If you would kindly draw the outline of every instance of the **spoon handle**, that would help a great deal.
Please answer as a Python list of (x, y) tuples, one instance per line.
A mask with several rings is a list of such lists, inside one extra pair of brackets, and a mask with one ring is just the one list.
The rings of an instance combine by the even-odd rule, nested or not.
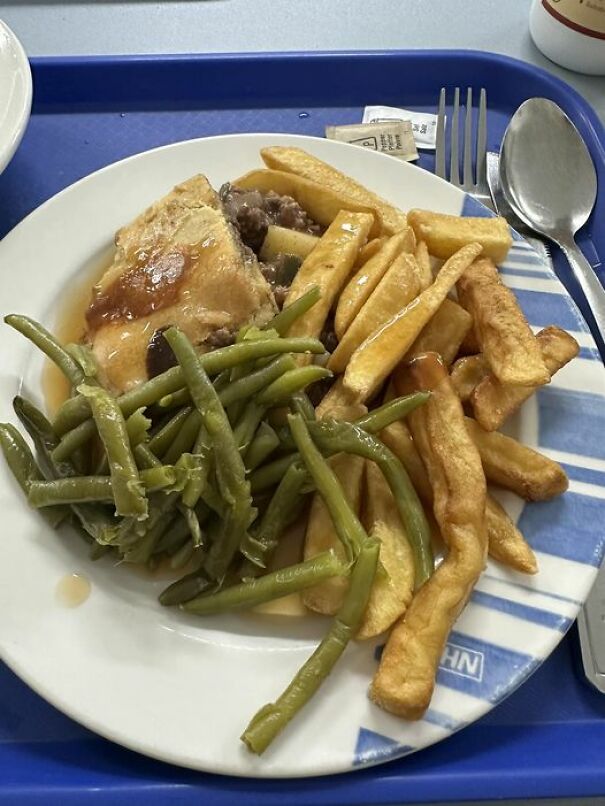
[(568, 261), (574, 276), (580, 285), (590, 309), (600, 335), (601, 340), (605, 339), (605, 290), (601, 284), (594, 270), (573, 239), (562, 241), (559, 244)]

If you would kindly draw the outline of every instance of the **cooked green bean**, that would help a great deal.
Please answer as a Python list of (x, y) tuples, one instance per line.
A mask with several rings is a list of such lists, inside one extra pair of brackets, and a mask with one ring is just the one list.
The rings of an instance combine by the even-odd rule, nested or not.
[(195, 547), (192, 540), (190, 539), (183, 544), (171, 557), (170, 562), (170, 567), (174, 570), (180, 569), (188, 564), (191, 560), (195, 551)]
[(93, 379), (97, 377), (98, 368), (91, 348), (85, 345), (75, 343), (65, 344), (65, 349), (80, 366), (82, 368), (84, 375), (87, 379)]
[(266, 326), (276, 331), (283, 336), (287, 334), (292, 324), (307, 312), (321, 298), (321, 292), (319, 286), (312, 286), (309, 290), (296, 300), (290, 304), (284, 307), (282, 311), (275, 315)]
[(254, 398), (247, 403), (241, 416), (233, 431), (234, 440), (241, 454), (245, 456), (246, 453), (263, 417), (267, 411), (267, 407), (258, 403)]
[(181, 609), (186, 612), (198, 615), (207, 615), (243, 609), (248, 609), (272, 600), (306, 589), (334, 576), (346, 574), (348, 570), (332, 551), (328, 551), (317, 555), (311, 559), (223, 589), (216, 593), (203, 594), (181, 605)]
[(130, 445), (133, 448), (147, 440), (149, 430), (152, 424), (151, 419), (144, 415), (145, 409), (140, 407), (132, 413), (126, 420), (126, 428)]
[(227, 408), (239, 400), (246, 400), (278, 379), (286, 372), (293, 369), (296, 365), (293, 358), (289, 355), (281, 355), (274, 359), (267, 365), (249, 373), (243, 377), (230, 383), (227, 387), (219, 392), (219, 397), (223, 406)]
[(282, 404), (288, 401), (293, 394), (322, 379), (332, 377), (332, 373), (326, 368), (314, 365), (308, 365), (290, 370), (286, 372), (260, 392), (257, 397), (259, 402), (272, 406)]
[[(29, 502), (33, 507), (40, 508), (62, 504), (83, 503), (95, 501), (106, 502), (113, 502), (113, 489), (111, 479), (107, 476), (72, 476), (67, 478), (44, 481), (31, 481), (28, 497)], [(145, 488), (150, 492), (173, 486), (177, 480), (177, 473), (174, 467), (166, 466), (162, 466), (140, 471), (140, 479)]]
[(90, 403), (95, 423), (107, 454), (117, 515), (131, 516), (141, 519), (146, 517), (148, 510), (147, 501), (139, 477), (138, 470), (129, 443), (124, 417), (115, 399), (105, 390), (100, 387), (94, 387), (83, 384), (77, 389)]
[(175, 515), (173, 511), (164, 511), (156, 520), (152, 527), (148, 529), (140, 539), (123, 552), (123, 557), (126, 562), (141, 564), (147, 563), (153, 554), (156, 546), (164, 534), (175, 520)]
[[(210, 576), (219, 579), (223, 577), (239, 546), (242, 534), (246, 531), (253, 517), (250, 488), (242, 458), (239, 452), (225, 411), (195, 350), (185, 335), (174, 328), (170, 328), (164, 334), (178, 360), (195, 405), (200, 413), (215, 455), (216, 475), (221, 494), (228, 507), (226, 515), (221, 524), (221, 533), (210, 549), (204, 565)], [(272, 342), (255, 341), (232, 347), (265, 345)]]
[(308, 472), (311, 477), (331, 516), (336, 534), (344, 546), (347, 556), (350, 561), (354, 560), (358, 553), (362, 543), (367, 536), (363, 527), (347, 501), (337, 477), (314, 443), (306, 423), (301, 415), (291, 414), (288, 418), (290, 428), (298, 450)]
[[(52, 457), (52, 452), (58, 441), (51, 424), (42, 412), (29, 401), (20, 397), (15, 397), (13, 401), (14, 410), (33, 440), (40, 459), (43, 463), (45, 475), (49, 478), (64, 478), (77, 475), (76, 471), (70, 462), (55, 462)], [(108, 530), (115, 528), (115, 520), (104, 507), (96, 504), (73, 504), (70, 508), (76, 518), (86, 533), (92, 537), (95, 541), (100, 539)], [(43, 511), (50, 513), (52, 518), (58, 508)]]
[(267, 422), (261, 422), (246, 454), (245, 461), (246, 466), (249, 471), (254, 469), (264, 462), (279, 446), (280, 442), (279, 438), (273, 428)]
[(204, 592), (216, 586), (216, 583), (211, 581), (205, 576), (201, 570), (197, 570), (188, 574), (170, 585), (160, 594), (159, 599), (160, 603), (165, 606), (172, 606), (182, 604), (198, 596)]
[(330, 455), (339, 452), (354, 453), (370, 459), (378, 464), (393, 493), (395, 501), (414, 555), (416, 588), (420, 587), (430, 576), (433, 570), (433, 563), (430, 528), (417, 494), (403, 466), (397, 457), (378, 439), (355, 424), (340, 421), (327, 420), (309, 424), (309, 430), (314, 441), (321, 451)]
[(193, 409), (183, 423), (178, 433), (161, 458), (165, 464), (174, 464), (182, 454), (189, 453), (193, 447), (200, 429), (202, 422), (202, 418), (199, 412), (195, 409)]
[(149, 449), (158, 457), (162, 457), (176, 438), (186, 420), (194, 409), (190, 406), (186, 406), (179, 411), (155, 434), (151, 438), (147, 444)]
[[(32, 484), (42, 479), (42, 474), (29, 447), (19, 432), (12, 424), (0, 424), (0, 447), (8, 465), (23, 492), (28, 495)], [(50, 525), (55, 528), (68, 516), (69, 510), (64, 507), (54, 511), (49, 512), (44, 516)]]
[(133, 451), (134, 456), (138, 466), (142, 469), (145, 469), (162, 466), (161, 460), (156, 457), (146, 444), (141, 443), (136, 445)]
[[(265, 340), (245, 341), (199, 355), (200, 364), (207, 374), (215, 375), (223, 370), (261, 358), (287, 353), (301, 353), (324, 354), (325, 348), (319, 340), (307, 337), (273, 338)], [(119, 397), (118, 401), (124, 415), (127, 416), (138, 408), (152, 405), (166, 395), (173, 393), (182, 388), (185, 382), (181, 367), (177, 366), (172, 368)], [(80, 395), (67, 400), (60, 408), (53, 425), (58, 435), (62, 435), (90, 417), (90, 405), (88, 400)]]
[(31, 341), (55, 363), (74, 387), (83, 382), (85, 378), (84, 371), (78, 363), (59, 343), (51, 333), (38, 323), (26, 316), (12, 314), (5, 316), (4, 321)]
[(181, 514), (183, 515), (190, 531), (192, 544), (194, 548), (202, 547), (203, 543), (203, 537), (199, 522), (195, 511), (193, 508), (182, 506), (180, 509)]
[(277, 700), (261, 708), (252, 719), (241, 738), (251, 752), (261, 754), (312, 697), (330, 673), (351, 639), (357, 632), (367, 605), (378, 562), (379, 542), (366, 537), (362, 543), (358, 558), (350, 575), (350, 584), (343, 603), (329, 631), (315, 651), (298, 672), (292, 682)]
[(182, 497), (182, 501), (185, 507), (194, 508), (198, 502), (208, 482), (208, 476), (210, 469), (210, 460), (205, 451), (202, 453), (194, 447), (194, 454), (187, 455), (186, 464), (187, 480)]
[(183, 543), (190, 541), (190, 532), (189, 525), (183, 517), (176, 519), (174, 523), (164, 533), (156, 545), (154, 552), (156, 554), (166, 554), (170, 556), (175, 553), (178, 549), (182, 547)]
[(298, 453), (292, 453), (279, 458), (257, 469), (251, 474), (250, 481), (252, 493), (258, 493), (271, 488), (278, 484), (290, 466), (299, 459)]
[(302, 415), (304, 419), (311, 421), (316, 419), (315, 409), (310, 399), (306, 393), (302, 390), (293, 394), (290, 402), (290, 406), (293, 412)]
[[(296, 518), (300, 512), (304, 503), (304, 499), (301, 493), (301, 489), (308, 476), (306, 470), (298, 460), (286, 470), (261, 519), (259, 526), (254, 529), (252, 537), (254, 542), (248, 539), (244, 540), (241, 551), (255, 566), (261, 567), (265, 566), (284, 531)], [(243, 575), (255, 573), (251, 568), (245, 567), (243, 571)]]
[(374, 434), (378, 433), (393, 422), (400, 420), (404, 418), (418, 407), (426, 402), (430, 396), (430, 392), (417, 392), (406, 396), (397, 398), (386, 403), (354, 421), (356, 425), (369, 433)]
[(53, 458), (56, 462), (60, 462), (70, 458), (78, 448), (86, 444), (96, 435), (97, 431), (94, 420), (90, 419), (83, 422), (80, 425), (63, 435), (57, 446), (53, 452)]
[(162, 408), (179, 408), (185, 405), (191, 405), (191, 397), (187, 388), (181, 388), (174, 392), (163, 396), (158, 402), (158, 406)]

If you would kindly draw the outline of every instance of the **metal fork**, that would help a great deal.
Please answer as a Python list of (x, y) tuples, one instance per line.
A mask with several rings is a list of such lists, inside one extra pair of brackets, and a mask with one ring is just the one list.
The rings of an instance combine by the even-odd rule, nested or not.
[(473, 118), (473, 87), (467, 87), (465, 119), (462, 135), (463, 139), (462, 147), (463, 151), (462, 182), (459, 173), (460, 117), (460, 87), (455, 87), (453, 110), (449, 128), (450, 140), (450, 154), (449, 177), (446, 172), (446, 89), (442, 88), (440, 93), (436, 139), (436, 157), (435, 174), (461, 189), (491, 209), (495, 210), (487, 182), (486, 167), (487, 135), (487, 98), (485, 89), (480, 89), (479, 100), (475, 159), (476, 169), (473, 173), (473, 150), (472, 146)]

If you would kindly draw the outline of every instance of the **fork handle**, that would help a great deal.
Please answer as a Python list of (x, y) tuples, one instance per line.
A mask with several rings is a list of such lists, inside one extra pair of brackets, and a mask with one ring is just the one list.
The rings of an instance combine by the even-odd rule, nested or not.
[[(605, 291), (591, 265), (579, 248), (572, 237), (567, 240), (560, 240), (559, 244), (569, 263), (570, 267), (584, 294), (600, 336), (601, 341), (605, 340)], [(605, 361), (605, 355), (602, 356)]]

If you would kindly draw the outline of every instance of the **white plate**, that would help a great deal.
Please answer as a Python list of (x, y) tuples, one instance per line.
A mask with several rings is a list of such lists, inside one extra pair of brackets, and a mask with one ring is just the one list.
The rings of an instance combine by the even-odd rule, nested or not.
[(26, 55), (20, 42), (7, 25), (0, 20), (0, 174), (4, 169), (15, 152), (22, 138), (30, 116), (32, 93), (32, 82), (30, 66)]
[[(250, 755), (237, 739), (255, 710), (281, 692), (323, 634), (328, 623), (321, 619), (286, 620), (246, 615), (199, 620), (159, 606), (155, 597), (164, 585), (103, 561), (91, 563), (77, 537), (53, 535), (27, 506), (2, 462), (0, 466), (0, 509), (4, 517), (0, 546), (0, 651), (4, 660), (41, 695), (70, 716), (108, 738), (149, 755), (186, 766), (219, 773), (274, 777), (335, 773), (397, 757), (434, 743), (481, 716), (519, 685), (556, 646), (588, 593), (603, 551), (605, 507), (605, 455), (603, 445), (605, 377), (589, 334), (563, 289), (524, 242), (516, 240), (502, 275), (515, 289), (530, 321), (536, 328), (553, 322), (573, 331), (582, 346), (581, 356), (523, 408), (513, 427), (527, 442), (564, 461), (572, 479), (569, 493), (554, 502), (526, 505), (508, 498), (509, 509), (536, 550), (541, 570), (533, 579), (508, 571), (490, 562), (444, 653), (432, 706), (424, 719), (410, 725), (372, 706), (366, 695), (379, 642), (351, 646), (322, 690), (261, 759)], [(0, 275), (2, 309), (30, 314), (52, 327), (61, 296), (109, 251), (115, 230), (180, 181), (201, 170), (216, 187), (260, 164), (259, 149), (267, 144), (296, 144), (336, 165), (405, 209), (415, 205), (456, 214), (486, 212), (453, 187), (412, 165), (349, 145), (298, 136), (253, 134), (201, 139), (147, 152), (107, 168), (75, 184), (35, 211), (0, 244), (0, 263), (11, 268)], [(21, 386), (39, 401), (41, 359), (18, 334), (4, 327), (0, 341), (0, 412), (9, 419), (11, 398)], [(80, 608), (67, 610), (56, 601), (55, 587), (65, 573), (84, 573), (92, 582), (92, 595)]]

